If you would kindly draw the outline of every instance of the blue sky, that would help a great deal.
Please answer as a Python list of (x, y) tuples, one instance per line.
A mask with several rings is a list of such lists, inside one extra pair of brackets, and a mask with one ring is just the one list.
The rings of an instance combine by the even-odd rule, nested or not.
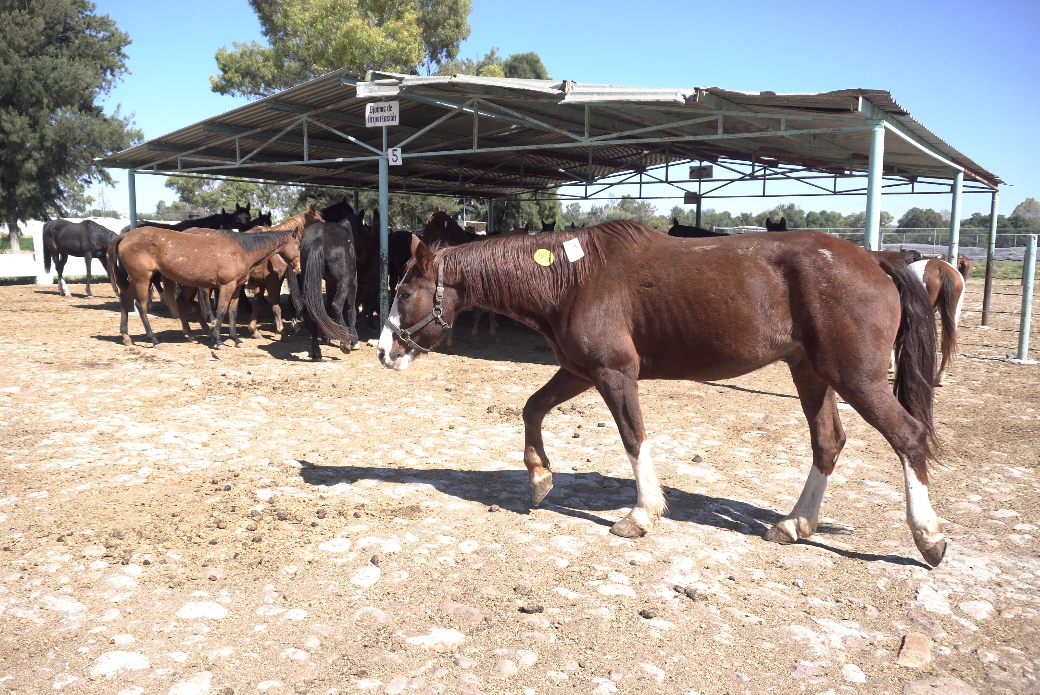
[[(888, 89), (905, 109), (948, 142), (1010, 183), (1001, 192), (1001, 212), (1008, 213), (1026, 197), (1040, 198), (1040, 173), (1031, 158), (1040, 151), (1040, 135), (1034, 125), (1040, 109), (1040, 45), (1035, 32), (1040, 23), (1039, 2), (809, 2), (682, 2), (548, 1), (500, 2), (473, 0), (472, 34), (462, 47), (462, 55), (474, 57), (497, 45), (502, 55), (533, 50), (540, 54), (552, 77), (586, 82), (652, 86), (714, 86), (748, 91), (812, 92), (846, 88)], [(246, 0), (147, 2), (136, 0), (98, 0), (98, 12), (110, 14), (134, 42), (128, 49), (130, 74), (113, 92), (108, 102), (132, 113), (147, 137), (155, 137), (245, 103), (210, 92), (208, 77), (216, 71), (214, 53), (219, 46), (260, 38), (258, 23)], [(138, 210), (152, 211), (157, 200), (174, 198), (159, 177), (138, 176)], [(882, 207), (897, 216), (911, 206), (950, 208), (946, 196), (885, 197)], [(808, 209), (863, 210), (864, 197), (790, 199)], [(719, 209), (759, 211), (783, 200), (715, 200)], [(110, 208), (128, 210), (124, 173), (113, 171), (120, 183), (104, 192)], [(966, 195), (963, 215), (989, 210), (989, 196)]]

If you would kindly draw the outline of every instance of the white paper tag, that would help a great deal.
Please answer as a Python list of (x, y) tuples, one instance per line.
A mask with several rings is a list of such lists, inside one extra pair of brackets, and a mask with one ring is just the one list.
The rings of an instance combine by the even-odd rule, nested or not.
[(580, 259), (585, 255), (578, 238), (574, 238), (564, 242), (563, 247), (568, 260), (573, 263)]

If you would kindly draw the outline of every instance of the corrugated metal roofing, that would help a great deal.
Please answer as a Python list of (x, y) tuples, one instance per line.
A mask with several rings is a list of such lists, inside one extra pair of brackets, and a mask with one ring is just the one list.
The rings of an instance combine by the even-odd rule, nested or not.
[[(886, 121), (885, 175), (909, 178), (952, 179), (956, 166), (964, 169), (966, 178), (993, 188), (1002, 181), (913, 119), (886, 91), (857, 89), (814, 94), (745, 93), (713, 88), (650, 88), (472, 76), (430, 77), (371, 72), (365, 77), (337, 71), (102, 159), (103, 166), (170, 173), (181, 171), (306, 184), (375, 188), (378, 184), (376, 150), (382, 151), (382, 129), (364, 127), (365, 103), (390, 98), (401, 102), (401, 125), (389, 129), (389, 147), (404, 143), (404, 165), (390, 168), (390, 189), (493, 198), (644, 169), (664, 163), (691, 160), (781, 163), (838, 174), (866, 171), (871, 128), (877, 121)], [(454, 115), (418, 134), (454, 109)], [(476, 109), (461, 107), (476, 98)]]

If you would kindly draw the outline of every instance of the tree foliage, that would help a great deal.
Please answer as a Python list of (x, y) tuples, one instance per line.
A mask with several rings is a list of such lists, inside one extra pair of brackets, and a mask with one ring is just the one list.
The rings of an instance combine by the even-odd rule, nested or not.
[(512, 78), (535, 79), (549, 79), (548, 73), (539, 55), (534, 52), (511, 54), (503, 63), (503, 69), (505, 77)]
[[(172, 176), (167, 179), (165, 186), (175, 191), (179, 202), (188, 208), (209, 214), (214, 213), (222, 209), (233, 210), (237, 204), (243, 206), (250, 205), (253, 213), (258, 213), (262, 210), (273, 210), (284, 216), (293, 208), (298, 197), (298, 190), (294, 188), (275, 184), (227, 180), (215, 181), (190, 177), (176, 177)], [(163, 206), (161, 212), (158, 207), (156, 212), (169, 213), (176, 212), (160, 201)]]
[(1023, 218), (1030, 221), (1034, 226), (1040, 224), (1040, 203), (1030, 196), (1014, 208), (1012, 216)]
[(254, 41), (247, 43), (233, 42), (233, 48), (222, 47), (217, 51), (216, 60), (220, 74), (211, 77), (211, 86), (214, 92), (254, 97), (267, 96), (336, 69), (347, 68), (353, 71), (379, 70), (412, 73), (424, 68), (429, 72), (457, 56), (460, 42), (469, 36), (470, 0), (249, 0), (259, 20), (267, 45)]
[(124, 49), (131, 41), (110, 17), (94, 15), (95, 5), (85, 0), (34, 0), (27, 2), (2, 1), (0, 29), (0, 221), (15, 230), (18, 221), (84, 211), (93, 201), (84, 195), (84, 184), (97, 181), (112, 182), (106, 171), (95, 166), (93, 158), (126, 148), (140, 139), (141, 134), (117, 111), (107, 116), (98, 102), (127, 71)]
[(898, 224), (899, 228), (940, 228), (948, 226), (948, 223), (944, 221), (941, 213), (931, 209), (924, 209), (915, 207), (910, 209), (899, 219)]

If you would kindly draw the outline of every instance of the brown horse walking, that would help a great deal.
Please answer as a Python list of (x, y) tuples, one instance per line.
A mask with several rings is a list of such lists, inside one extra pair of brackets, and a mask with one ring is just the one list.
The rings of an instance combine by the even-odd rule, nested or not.
[[(943, 559), (947, 542), (928, 498), (928, 463), (938, 449), (932, 424), (935, 327), (931, 309), (919, 283), (904, 262), (875, 258), (854, 244), (817, 232), (768, 233), (705, 239), (677, 239), (635, 222), (618, 221), (580, 230), (493, 239), (433, 251), (418, 239), (376, 352), (385, 367), (401, 370), (441, 339), (460, 310), (477, 304), (508, 315), (545, 335), (562, 369), (525, 404), (525, 459), (535, 505), (552, 489), (552, 476), (542, 440), (541, 423), (550, 409), (595, 386), (612, 412), (634, 471), (637, 490), (636, 507), (610, 530), (617, 535), (635, 538), (648, 532), (666, 508), (654, 469), (638, 397), (638, 379), (716, 380), (737, 377), (782, 359), (789, 365), (810, 430), (814, 462), (803, 491), (792, 512), (765, 535), (770, 540), (787, 543), (814, 535), (827, 482), (845, 442), (837, 408), (838, 393), (890, 442), (904, 465), (908, 523), (919, 551), (933, 567)], [(894, 392), (886, 377), (891, 346), (896, 345), (899, 360)]]
[[(128, 314), (135, 299), (148, 338), (154, 346), (158, 345), (147, 315), (149, 286), (156, 275), (185, 287), (219, 290), (218, 308), (212, 334), (215, 349), (221, 349), (220, 329), (226, 314), (229, 319), (229, 333), (237, 347), (243, 343), (237, 336), (236, 316), (238, 292), (247, 280), (253, 267), (278, 253), (291, 267), (299, 268), (299, 242), (293, 230), (244, 234), (225, 231), (203, 234), (143, 227), (128, 232), (109, 246), (109, 273), (114, 282), (118, 283), (121, 296), (121, 315), (120, 330), (125, 345), (132, 344), (128, 332)], [(116, 258), (124, 274), (118, 272)]]

